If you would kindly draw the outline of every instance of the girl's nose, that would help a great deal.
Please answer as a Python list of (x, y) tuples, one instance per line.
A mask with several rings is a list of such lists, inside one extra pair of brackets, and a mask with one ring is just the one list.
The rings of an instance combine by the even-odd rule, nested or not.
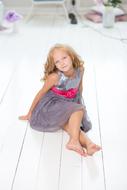
[(64, 61), (61, 61), (61, 66), (64, 66), (65, 65)]

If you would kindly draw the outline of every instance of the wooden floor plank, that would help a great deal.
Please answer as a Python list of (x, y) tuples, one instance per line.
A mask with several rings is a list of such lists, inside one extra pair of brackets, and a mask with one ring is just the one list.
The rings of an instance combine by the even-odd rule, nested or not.
[(9, 64), (5, 63), (1, 63), (3, 64), (0, 64), (0, 105), (1, 103), (2, 102), (5, 95), (7, 91), (13, 77), (15, 69), (14, 69), (12, 64), (8, 63)]
[[(93, 128), (89, 133), (88, 131), (88, 135), (95, 143), (100, 145), (101, 147), (102, 145), (102, 143), (100, 138), (101, 136), (99, 128), (100, 126), (99, 127), (98, 105), (96, 99), (96, 91), (95, 80), (94, 75), (95, 75), (93, 67), (94, 66), (90, 63), (89, 67), (87, 64), (86, 71), (87, 69), (85, 84), (86, 82), (86, 90), (85, 94), (87, 105), (90, 115), (90, 119), (92, 123), (92, 128)], [(83, 160), (83, 167), (82, 171), (83, 175), (83, 187), (87, 189), (91, 189), (95, 188), (99, 190), (105, 190), (104, 174), (103, 161), (103, 148), (102, 146), (102, 151), (100, 151), (96, 153), (92, 157), (90, 156), (84, 159)]]
[(61, 161), (60, 172), (60, 176), (59, 189), (61, 190), (72, 189), (76, 190), (77, 189), (82, 189), (82, 175), (81, 171), (82, 165), (81, 158), (82, 160), (81, 156), (76, 153), (76, 152), (68, 150), (66, 147), (66, 145), (69, 139), (69, 137), (64, 131), (63, 136), (62, 152)]
[[(97, 54), (93, 54), (93, 61), (95, 65), (97, 91), (99, 108), (100, 122), (103, 150), (104, 159), (105, 175), (106, 185), (107, 189), (126, 189), (127, 185), (125, 181), (125, 175), (124, 171), (126, 170), (127, 166), (125, 163), (125, 159), (127, 158), (127, 154), (123, 150), (125, 147), (126, 141), (125, 134), (126, 128), (125, 130), (127, 121), (125, 114), (127, 110), (126, 109), (127, 102), (126, 99), (126, 79), (125, 70), (127, 69), (125, 63), (127, 59), (123, 50), (122, 43), (116, 40), (112, 40), (112, 44), (110, 39), (106, 38), (102, 38), (101, 42), (103, 45), (101, 51), (106, 52), (105, 59)], [(93, 49), (95, 48), (95, 44), (99, 43), (97, 38), (93, 38)], [(96, 57), (98, 57), (98, 61), (94, 62)], [(121, 172), (123, 176), (121, 178)]]
[[(14, 79), (10, 86), (9, 87), (8, 91), (5, 96), (3, 101), (2, 104), (0, 112), (1, 112), (1, 117), (2, 121), (1, 122), (3, 127), (1, 132), (2, 138), (1, 144), (0, 159), (0, 168), (1, 166), (0, 175), (0, 180), (1, 180), (0, 184), (0, 188), (7, 190), (11, 189), (13, 182), (13, 181), (17, 167), (18, 162), (20, 157), (21, 150), (25, 135), (26, 131), (26, 124), (25, 122), (22, 126), (21, 124), (18, 120), (18, 108), (17, 100), (19, 103), (19, 98), (21, 94), (20, 95), (17, 93), (20, 93), (19, 87), (16, 85), (17, 79), (16, 73), (18, 74), (18, 70), (15, 74)], [(18, 91), (14, 92), (16, 87)], [(16, 102), (15, 103), (15, 104), (12, 103)]]
[[(14, 183), (16, 175), (17, 175), (17, 171), (23, 148), (26, 137), (27, 131), (27, 124), (28, 123), (19, 121), (18, 118), (19, 114), (24, 111), (28, 109), (29, 101), (30, 97), (32, 100), (31, 94), (33, 93), (32, 88), (32, 84), (30, 83), (32, 78), (35, 71), (35, 69), (32, 73), (31, 70), (30, 66), (28, 71), (27, 67), (27, 63), (25, 67), (23, 61), (21, 64), (19, 63), (12, 82), (4, 98), (0, 108), (1, 116), (0, 121), (1, 119), (1, 122), (4, 127), (1, 127), (2, 131), (1, 132), (2, 137), (1, 141), (0, 162), (0, 167), (2, 168), (0, 172), (0, 178), (1, 182), (0, 184), (0, 188), (7, 190), (13, 188)], [(29, 92), (30, 96), (26, 96), (26, 91)], [(28, 91), (29, 87), (29, 85), (31, 90)]]
[[(36, 132), (30, 129), (30, 126), (28, 126), (27, 134), (26, 135), (25, 140), (21, 154), (17, 169), (15, 179), (14, 177), (13, 189), (22, 189), (26, 190), (28, 189), (33, 190), (35, 189), (36, 181), (38, 176), (37, 174), (40, 157), (41, 149), (43, 145), (43, 133)], [(23, 128), (23, 123), (22, 126)]]
[(47, 190), (52, 190), (50, 189), (56, 190), (54, 189), (59, 189), (59, 177), (60, 173), (61, 157), (61, 151), (62, 145), (61, 147), (62, 139), (62, 133), (60, 130), (59, 132), (51, 133), (45, 133), (42, 150), (39, 166), (38, 173), (37, 181), (35, 189), (40, 190), (42, 189), (42, 187)]

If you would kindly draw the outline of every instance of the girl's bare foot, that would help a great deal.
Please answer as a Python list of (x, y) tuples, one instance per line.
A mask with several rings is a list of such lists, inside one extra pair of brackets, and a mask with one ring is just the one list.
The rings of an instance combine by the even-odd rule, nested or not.
[(93, 155), (93, 154), (101, 149), (101, 147), (92, 142), (88, 137), (89, 136), (85, 136), (87, 135), (82, 131), (80, 131), (80, 143), (83, 148), (86, 149), (87, 153), (87, 155)]
[(91, 156), (96, 152), (102, 149), (101, 148), (101, 147), (91, 142), (92, 143), (90, 143), (86, 146), (87, 154)]
[(80, 141), (75, 141), (71, 139), (71, 141), (70, 139), (66, 146), (67, 149), (72, 150), (78, 153), (82, 156), (87, 156), (87, 154), (79, 142)]

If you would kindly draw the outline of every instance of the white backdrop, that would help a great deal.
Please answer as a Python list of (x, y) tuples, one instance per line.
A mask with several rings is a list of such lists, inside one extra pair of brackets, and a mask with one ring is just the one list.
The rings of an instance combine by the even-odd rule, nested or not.
[[(3, 0), (3, 2), (8, 6), (12, 6), (10, 5), (15, 6), (29, 6), (31, 4), (31, 0), (17, 0), (19, 1), (15, 0)], [(92, 5), (94, 1), (95, 0), (76, 0), (77, 4), (80, 4), (82, 7), (82, 5), (87, 6)], [(127, 3), (127, 0), (122, 0), (123, 3)], [(71, 2), (71, 0), (66, 0), (69, 2)]]
[[(13, 8), (14, 8), (20, 12), (23, 13), (27, 13), (29, 8), (30, 8), (32, 4), (32, 0), (2, 0), (4, 4), (7, 9), (12, 7)], [(89, 7), (94, 5), (95, 4), (95, 0), (75, 0), (76, 2), (76, 7), (79, 12), (83, 12), (89, 8)], [(36, 12), (36, 8), (35, 10), (35, 13), (43, 13), (47, 12), (47, 9), (49, 13), (52, 13), (53, 11), (53, 9), (51, 9), (51, 6), (48, 6), (44, 8), (42, 7), (40, 8), (40, 12), (38, 8)], [(68, 10), (71, 10), (72, 8), (71, 1), (73, 0), (67, 0), (67, 6)], [(127, 0), (122, 0), (123, 4), (127, 4)], [(60, 9), (59, 11), (60, 13), (63, 12), (63, 9)], [(125, 5), (125, 9), (127, 10), (127, 5)]]
[[(19, 1), (15, 0), (3, 0), (4, 4), (8, 6), (29, 6), (30, 5), (32, 0), (17, 0)], [(92, 4), (94, 1), (95, 0), (76, 0), (77, 4), (81, 4), (81, 7), (83, 5), (87, 6), (88, 4), (88, 6)], [(67, 0), (68, 3), (67, 4), (69, 5), (71, 1), (72, 0)]]

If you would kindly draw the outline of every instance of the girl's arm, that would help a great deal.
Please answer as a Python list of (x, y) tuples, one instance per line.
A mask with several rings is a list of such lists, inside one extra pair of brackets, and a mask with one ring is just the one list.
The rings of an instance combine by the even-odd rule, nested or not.
[(57, 84), (58, 80), (58, 74), (54, 73), (52, 74), (50, 74), (46, 80), (43, 87), (39, 91), (36, 95), (27, 114), (19, 117), (19, 119), (24, 120), (29, 120), (31, 116), (32, 112), (39, 101), (42, 97), (43, 96), (49, 91), (51, 87)]
[(80, 68), (81, 78), (81, 80), (79, 86), (79, 92), (82, 97), (83, 85), (83, 79), (84, 71), (84, 67), (82, 65)]

